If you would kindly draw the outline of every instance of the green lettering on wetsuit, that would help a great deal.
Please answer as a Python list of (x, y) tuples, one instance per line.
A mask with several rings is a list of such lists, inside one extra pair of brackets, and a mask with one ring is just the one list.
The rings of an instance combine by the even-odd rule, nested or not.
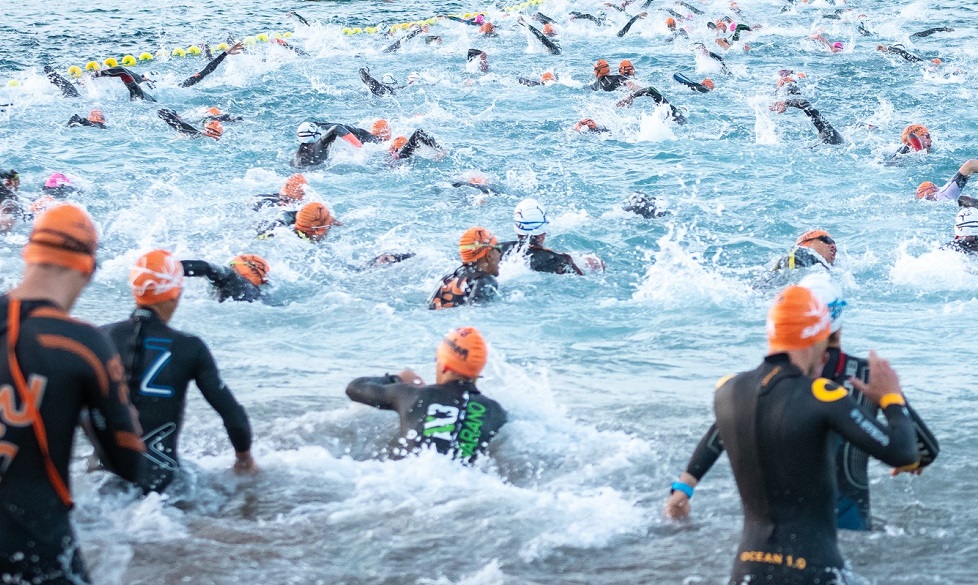
[(459, 447), (465, 457), (472, 457), (479, 446), (479, 440), (481, 436), (481, 428), (484, 423), (483, 416), (487, 410), (485, 406), (477, 402), (469, 402), (466, 408), (466, 416), (463, 423), (464, 427), (460, 432), (458, 436)]

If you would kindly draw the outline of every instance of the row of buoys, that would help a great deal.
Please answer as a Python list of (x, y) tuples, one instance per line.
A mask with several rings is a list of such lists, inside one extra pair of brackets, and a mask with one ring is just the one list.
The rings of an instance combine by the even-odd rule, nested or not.
[[(387, 28), (387, 32), (396, 32), (400, 30), (407, 30), (414, 26), (429, 25), (435, 24), (441, 18), (436, 16), (423, 20), (400, 23), (392, 25)], [(369, 26), (367, 27), (344, 27), (341, 32), (346, 35), (371, 34), (375, 34), (381, 31), (381, 27), (377, 26)], [(518, 4), (502, 7), (505, 12), (516, 12), (534, 6), (542, 4), (544, 0), (527, 0)], [(486, 15), (486, 12), (471, 12), (459, 15), (454, 13), (449, 16), (471, 19), (481, 15)]]

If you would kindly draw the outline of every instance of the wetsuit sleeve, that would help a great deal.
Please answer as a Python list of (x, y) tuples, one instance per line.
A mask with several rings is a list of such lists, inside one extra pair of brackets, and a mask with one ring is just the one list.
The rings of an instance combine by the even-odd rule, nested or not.
[(424, 30), (420, 27), (416, 27), (405, 35), (405, 36), (391, 44), (382, 51), (385, 53), (391, 53), (395, 52), (400, 49), (402, 43), (411, 39), (415, 37)]
[[(119, 476), (129, 481), (136, 481), (140, 473), (145, 446), (141, 438), (129, 397), (129, 390), (124, 378), (124, 370), (118, 354), (110, 353), (107, 339), (98, 333), (101, 348), (93, 345), (100, 362), (99, 367), (104, 368), (104, 373), (92, 371), (92, 379), (86, 390), (86, 402), (89, 408), (90, 418), (95, 439), (98, 443), (110, 469)], [(103, 377), (107, 373), (107, 378)]]
[(67, 124), (68, 127), (83, 126), (95, 126), (91, 121), (76, 114), (74, 114), (69, 120)]
[(155, 102), (156, 100), (150, 95), (142, 90), (138, 82), (139, 78), (133, 71), (121, 66), (115, 66), (96, 73), (95, 77), (117, 77), (124, 83), (130, 94), (130, 100), (141, 99)]
[(715, 421), (706, 433), (702, 438), (691, 456), (686, 468), (686, 472), (695, 477), (697, 481), (701, 480), (717, 461), (725, 449), (720, 438), (717, 424)]
[(44, 69), (48, 79), (62, 91), (63, 97), (79, 97), (79, 94), (77, 90), (69, 81), (59, 74), (50, 66), (45, 66)]
[(371, 76), (366, 68), (361, 68), (359, 71), (360, 78), (367, 86), (373, 95), (380, 96), (391, 94), (393, 94), (393, 90), (390, 87), (383, 84)]
[(738, 24), (735, 29), (731, 38), (734, 41), (740, 41), (740, 32), (750, 31), (751, 27), (747, 25), (742, 24)]
[(402, 383), (397, 376), (387, 375), (382, 377), (363, 377), (353, 380), (346, 389), (347, 396), (353, 401), (386, 410), (400, 411), (403, 404), (414, 401), (417, 395), (416, 386)]
[(539, 29), (527, 24), (526, 27), (548, 50), (553, 55), (559, 55), (561, 51), (560, 47), (552, 40), (542, 33)]
[(186, 134), (192, 137), (198, 137), (202, 135), (200, 131), (183, 121), (175, 111), (168, 109), (160, 109), (158, 112), (158, 116), (170, 126), (179, 132)]
[(863, 411), (845, 389), (825, 379), (818, 379), (812, 383), (812, 393), (821, 409), (828, 425), (838, 432), (844, 439), (870, 455), (893, 467), (901, 467), (917, 463), (920, 459), (913, 422), (904, 404), (892, 404), (882, 409), (887, 421), (887, 425), (883, 425), (872, 416)]
[(883, 52), (895, 54), (907, 61), (913, 63), (921, 62), (923, 60), (915, 55), (914, 55), (899, 47), (887, 46), (883, 48)]
[(589, 86), (592, 91), (596, 91), (600, 89), (601, 89), (600, 79), (595, 81)]
[(202, 341), (198, 341), (200, 344), (197, 355), (197, 365), (194, 379), (203, 396), (208, 403), (221, 417), (231, 442), (235, 450), (239, 452), (247, 451), (251, 448), (252, 438), (252, 433), (248, 417), (244, 409), (236, 400), (230, 390), (222, 380), (212, 354)]
[(964, 188), (970, 178), (959, 173), (956, 173), (954, 177), (933, 195), (935, 200), (957, 200), (961, 194), (962, 189)]
[(306, 26), (310, 26), (309, 22), (306, 19), (296, 12), (292, 11), (290, 11), (287, 15), (293, 16), (302, 24)]
[(629, 20), (623, 28), (618, 31), (617, 36), (620, 37), (624, 37), (636, 21), (641, 18), (641, 15), (636, 15)]
[(704, 11), (701, 10), (685, 2), (681, 1), (677, 3), (682, 6), (683, 6), (692, 12), (692, 13), (700, 15), (704, 14)]
[(440, 145), (428, 134), (423, 129), (418, 129), (412, 133), (406, 144), (398, 151), (398, 158), (404, 159), (412, 156), (419, 145), (425, 145), (435, 149), (441, 149)]
[(475, 303), (492, 301), (498, 295), (498, 283), (494, 276), (489, 275), (485, 275), (480, 278), (476, 279), (469, 294), (469, 298), (470, 302)]
[(203, 276), (215, 287), (221, 302), (229, 298), (236, 301), (245, 301), (252, 302), (261, 298), (261, 290), (255, 285), (229, 267), (217, 266), (202, 260), (183, 260), (181, 263), (186, 277)]
[(952, 28), (944, 27), (938, 27), (934, 28), (928, 29), (927, 30), (911, 34), (909, 38), (922, 38), (930, 36), (938, 32), (951, 32), (954, 30)]
[(807, 100), (800, 99), (798, 100), (787, 100), (785, 103), (786, 106), (798, 108), (804, 112), (811, 120), (818, 132), (821, 142), (828, 144), (842, 144), (844, 141), (842, 137), (822, 116), (818, 110), (813, 107)]
[(204, 69), (185, 80), (179, 84), (179, 87), (190, 87), (200, 82), (207, 76), (213, 72), (228, 55), (229, 54), (225, 51), (210, 61)]
[(526, 78), (520, 76), (517, 80), (518, 83), (525, 86), (531, 87), (540, 86), (544, 84), (539, 81)]

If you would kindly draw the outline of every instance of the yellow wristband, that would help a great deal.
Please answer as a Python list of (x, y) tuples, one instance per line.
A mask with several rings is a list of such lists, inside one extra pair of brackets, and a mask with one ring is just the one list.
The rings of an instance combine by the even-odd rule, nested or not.
[(884, 409), (888, 406), (893, 404), (902, 405), (906, 405), (904, 398), (901, 394), (895, 393), (888, 393), (881, 397), (879, 404), (880, 408)]

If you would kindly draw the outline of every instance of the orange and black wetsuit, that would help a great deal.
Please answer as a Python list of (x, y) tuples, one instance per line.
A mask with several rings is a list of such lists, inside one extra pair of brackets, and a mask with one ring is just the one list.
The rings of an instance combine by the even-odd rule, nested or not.
[(786, 353), (769, 355), (758, 368), (728, 378), (719, 385), (714, 398), (719, 437), (728, 453), (746, 517), (730, 583), (763, 581), (785, 585), (839, 585), (845, 583), (842, 558), (838, 550), (834, 508), (835, 476), (832, 453), (834, 432), (875, 458), (897, 468), (920, 463), (912, 419), (898, 395), (881, 409), (888, 422), (883, 426), (860, 408), (847, 390), (824, 378), (813, 380), (791, 363)]
[(400, 418), (400, 433), (391, 443), (387, 456), (392, 459), (402, 459), (423, 449), (433, 448), (465, 463), (471, 463), (481, 454), (485, 454), (489, 443), (506, 421), (506, 412), (499, 403), (485, 396), (471, 382), (457, 381), (425, 386), (403, 383), (396, 376), (389, 375), (381, 377), (364, 377), (353, 380), (346, 389), (347, 396), (357, 402), (378, 408), (397, 412)]
[(208, 403), (221, 417), (235, 451), (250, 451), (252, 438), (251, 427), (246, 413), (221, 378), (213, 357), (202, 339), (170, 328), (153, 310), (138, 307), (127, 320), (100, 327), (114, 344), (120, 355), (127, 374), (133, 404), (137, 408), (147, 450), (144, 455), (146, 470), (138, 483), (144, 492), (163, 492), (173, 479), (179, 467), (178, 444), (186, 402), (188, 384), (193, 380)]
[(526, 259), (531, 270), (538, 272), (561, 274), (572, 274), (583, 275), (583, 271), (574, 263), (572, 258), (569, 254), (556, 252), (535, 243), (532, 237), (521, 236), (518, 241), (501, 242), (503, 258), (510, 254), (517, 254), (522, 256)]
[(498, 284), (495, 277), (480, 270), (473, 265), (464, 264), (453, 273), (443, 278), (439, 288), (429, 300), (429, 309), (436, 310), (490, 301), (494, 299), (498, 291)]
[[(0, 554), (0, 583), (75, 583), (89, 581), (69, 519), (71, 503), (68, 467), (80, 414), (87, 409), (92, 422), (94, 438), (106, 456), (108, 466), (125, 480), (136, 481), (140, 474), (144, 447), (131, 411), (122, 365), (106, 339), (93, 326), (74, 320), (50, 302), (37, 300), (20, 301), (0, 296), (0, 344), (4, 348), (0, 360)], [(15, 360), (8, 357), (11, 337), (15, 344)]]

